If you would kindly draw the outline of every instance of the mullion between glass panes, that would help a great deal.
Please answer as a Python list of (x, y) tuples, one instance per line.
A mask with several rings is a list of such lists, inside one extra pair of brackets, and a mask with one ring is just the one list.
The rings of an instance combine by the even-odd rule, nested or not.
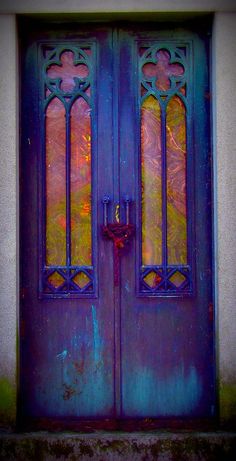
[(70, 144), (70, 109), (67, 108), (66, 113), (66, 262), (67, 268), (69, 268), (71, 264), (71, 224), (70, 193), (70, 151), (71, 153)]
[[(167, 163), (166, 156), (166, 106), (160, 100), (161, 106), (161, 141), (162, 163), (162, 263), (165, 276), (166, 275), (167, 267), (167, 174), (166, 167)], [(167, 288), (165, 285), (165, 289)], [(165, 284), (166, 286), (166, 281)]]
[(41, 166), (42, 170), (42, 190), (41, 188), (42, 196), (42, 234), (41, 232), (42, 238), (42, 267), (44, 268), (47, 264), (47, 251), (46, 230), (46, 208), (47, 204), (46, 195), (46, 107), (44, 107), (43, 112), (43, 128), (42, 137), (43, 141), (42, 156), (42, 162)]

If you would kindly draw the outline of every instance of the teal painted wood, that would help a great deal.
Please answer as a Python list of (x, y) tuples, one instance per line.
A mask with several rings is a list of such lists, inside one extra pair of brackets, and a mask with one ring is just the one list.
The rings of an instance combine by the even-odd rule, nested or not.
[(77, 299), (70, 295), (51, 298), (39, 297), (38, 286), (44, 261), (40, 257), (42, 249), (41, 240), (43, 225), (40, 223), (45, 197), (41, 192), (42, 179), (40, 169), (43, 142), (40, 138), (40, 129), (39, 122), (42, 108), (40, 104), (39, 57), (42, 44), (53, 42), (53, 47), (65, 40), (65, 31), (54, 31), (53, 36), (48, 31), (31, 31), (23, 44), (22, 67), (24, 75), (22, 91), (22, 150), (21, 169), (22, 173), (21, 236), (22, 263), (21, 268), (21, 283), (24, 294), (21, 307), (21, 413), (23, 418), (43, 419), (62, 418), (97, 418), (114, 417), (115, 412), (114, 393), (114, 315), (113, 308), (114, 290), (109, 278), (113, 270), (112, 248), (105, 242), (100, 233), (103, 217), (100, 199), (106, 191), (111, 192), (113, 187), (112, 138), (112, 107), (111, 103), (112, 85), (112, 39), (110, 31), (106, 29), (87, 31), (87, 27), (71, 30), (72, 39), (67, 43), (92, 43), (98, 56), (94, 61), (95, 112), (93, 128), (93, 150), (92, 154), (93, 170), (93, 223), (94, 259), (97, 260), (97, 244), (99, 248), (99, 262), (95, 266), (95, 277), (99, 282), (99, 296), (93, 292)]
[[(21, 283), (22, 289), (21, 312), (21, 417), (26, 420), (37, 419), (41, 428), (48, 422), (60, 419), (65, 428), (67, 420), (101, 422), (101, 427), (106, 427), (106, 420), (159, 418), (171, 420), (214, 417), (215, 410), (213, 320), (212, 316), (211, 191), (209, 120), (207, 41), (196, 33), (183, 29), (179, 31), (156, 26), (154, 31), (141, 24), (123, 27), (68, 25), (47, 29), (47, 23), (44, 28), (33, 27), (27, 38), (22, 31), (22, 71), (24, 76), (22, 85), (21, 228)], [(62, 44), (66, 41), (71, 44), (89, 41), (96, 48), (97, 60), (94, 64), (94, 83), (96, 91), (94, 103), (93, 134), (93, 230), (97, 292), (75, 297), (62, 292), (60, 298), (39, 299), (38, 282), (42, 265), (40, 239), (42, 227), (40, 220), (45, 197), (41, 192), (42, 178), (39, 173), (42, 150), (42, 141), (38, 123), (40, 112), (37, 66), (40, 46), (44, 43)], [(192, 70), (193, 90), (190, 96), (191, 106), (187, 123), (189, 164), (188, 213), (189, 250), (194, 289), (186, 293), (146, 293), (140, 291), (141, 209), (140, 198), (140, 121), (137, 85), (138, 81), (137, 43), (141, 41), (160, 42), (189, 44), (193, 61), (189, 64)], [(120, 256), (120, 285), (114, 288), (113, 243), (102, 236), (104, 194), (109, 196), (108, 222), (114, 221), (120, 203), (120, 222), (126, 222), (125, 196), (130, 198), (130, 223), (135, 225), (135, 235)]]
[[(197, 33), (186, 31), (179, 32), (171, 30), (147, 32), (142, 27), (132, 31), (121, 32), (120, 47), (121, 69), (127, 68), (125, 72), (121, 71), (120, 77), (122, 92), (120, 114), (121, 191), (121, 195), (127, 193), (133, 200), (133, 213), (131, 222), (136, 222), (136, 246), (121, 260), (122, 270), (121, 301), (121, 365), (122, 413), (123, 417), (150, 417), (154, 418), (195, 417), (212, 417), (215, 413), (213, 321), (211, 314), (212, 307), (211, 214), (211, 187), (209, 125), (209, 87), (207, 61), (207, 41), (199, 37)], [(188, 109), (190, 116), (187, 123), (189, 185), (188, 190), (188, 226), (190, 237), (190, 259), (194, 276), (195, 289), (193, 295), (170, 293), (139, 293), (139, 273), (141, 240), (140, 165), (139, 135), (140, 131), (140, 115), (135, 106), (137, 79), (134, 69), (137, 65), (136, 49), (138, 44), (153, 42), (155, 45), (161, 42), (164, 49), (168, 49), (170, 36), (172, 49), (179, 44), (190, 46), (189, 70), (192, 81), (188, 89), (190, 105)], [(133, 268), (136, 263), (136, 281)], [(129, 173), (125, 173), (127, 165)], [(136, 178), (131, 183), (130, 178)]]

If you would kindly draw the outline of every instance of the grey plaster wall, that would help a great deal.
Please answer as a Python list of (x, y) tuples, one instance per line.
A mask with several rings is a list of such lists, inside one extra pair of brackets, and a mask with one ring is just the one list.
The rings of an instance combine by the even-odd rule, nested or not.
[(236, 13), (217, 13), (215, 17), (213, 35), (213, 102), (214, 128), (213, 135), (215, 154), (215, 206), (216, 244), (216, 256), (218, 316), (218, 352), (220, 387), (221, 411), (222, 417), (226, 417), (230, 413), (236, 417), (236, 341), (235, 337), (236, 331), (236, 285), (234, 271), (236, 264), (236, 132), (236, 68), (235, 64), (236, 54)]
[(236, 380), (236, 342), (235, 338), (236, 328), (236, 283), (233, 270), (236, 266), (236, 237), (235, 233), (236, 225), (236, 64), (236, 15), (226, 14), (216, 15), (214, 32), (215, 46), (214, 54), (216, 75), (215, 82), (216, 103), (215, 110), (215, 136), (217, 177), (217, 185), (216, 220), (218, 231), (218, 247), (217, 256), (218, 278), (219, 337), (220, 345), (219, 355), (221, 376), (227, 381)]
[(17, 178), (18, 129), (17, 122), (18, 117), (17, 102), (17, 64), (16, 41), (16, 28), (14, 15), (0, 15), (0, 240), (0, 345), (0, 412), (7, 412), (14, 419), (15, 405), (16, 371), (16, 341), (17, 309), (17, 275), (18, 271), (17, 252)]
[(67, 13), (72, 12), (124, 12), (163, 11), (167, 12), (174, 11), (236, 11), (236, 4), (235, 0), (87, 0), (42, 0), (38, 2), (34, 0), (1, 0), (0, 7), (0, 13), (24, 13), (63, 12)]

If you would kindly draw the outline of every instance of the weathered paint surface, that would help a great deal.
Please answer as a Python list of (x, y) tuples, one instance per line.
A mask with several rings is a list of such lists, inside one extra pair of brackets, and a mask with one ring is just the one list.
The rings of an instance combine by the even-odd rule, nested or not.
[[(214, 375), (211, 267), (211, 244), (210, 181), (208, 159), (208, 134), (207, 101), (204, 95), (208, 87), (205, 43), (197, 36), (188, 32), (152, 31), (133, 25), (132, 29), (90, 28), (86, 26), (69, 32), (77, 40), (90, 41), (96, 37), (98, 64), (93, 70), (97, 84), (97, 105), (92, 127), (93, 195), (92, 227), (99, 251), (93, 253), (99, 296), (90, 295), (75, 297), (64, 294), (46, 299), (38, 297), (38, 274), (41, 269), (36, 262), (41, 250), (37, 246), (37, 230), (35, 224), (40, 218), (37, 191), (39, 164), (35, 151), (40, 153), (41, 139), (37, 126), (39, 106), (36, 96), (38, 83), (37, 74), (37, 45), (33, 38), (26, 44), (23, 59), (28, 80), (23, 80), (22, 109), (23, 122), (22, 193), (22, 263), (22, 286), (26, 288), (21, 308), (21, 411), (24, 418), (55, 420), (113, 420), (143, 418), (206, 418), (214, 416)], [(135, 69), (134, 50), (135, 40), (166, 41), (170, 37), (194, 44), (195, 65), (191, 69), (192, 82), (196, 84), (196, 91), (190, 86), (191, 96), (197, 100), (192, 114), (198, 135), (191, 152), (197, 158), (196, 178), (190, 169), (191, 181), (198, 184), (195, 193), (195, 205), (196, 289), (193, 297), (184, 293), (157, 297), (155, 293), (140, 296), (138, 289), (140, 270), (138, 263), (140, 250), (140, 194), (141, 184), (139, 174), (140, 163), (139, 150), (140, 126), (135, 104), (137, 84)], [(106, 193), (112, 198), (109, 208), (109, 222), (114, 220), (118, 202), (120, 201), (120, 222), (125, 221), (124, 196), (132, 197), (129, 220), (136, 225), (136, 236), (122, 252), (120, 272), (120, 287), (113, 287), (113, 244), (102, 236), (103, 213), (102, 200)], [(65, 40), (64, 31), (41, 31), (38, 38), (60, 40)], [(30, 110), (33, 118), (27, 117)], [(25, 142), (31, 136), (31, 143)]]
[(13, 425), (15, 424), (16, 412), (16, 391), (15, 387), (11, 384), (9, 380), (3, 377), (1, 378), (0, 379), (0, 427), (3, 425)]
[(128, 388), (126, 393), (127, 399), (124, 403), (127, 413), (137, 414), (137, 416), (153, 416), (157, 415), (168, 416), (189, 415), (194, 411), (198, 404), (203, 391), (200, 378), (194, 366), (185, 371), (183, 365), (179, 365), (169, 376), (157, 379), (153, 370), (145, 368), (137, 371), (137, 376), (132, 375), (127, 377)]
[[(103, 418), (114, 415), (114, 347), (113, 312), (112, 307), (114, 294), (109, 278), (112, 273), (112, 246), (108, 247), (99, 233), (98, 237), (97, 201), (103, 194), (104, 165), (107, 165), (106, 184), (109, 190), (113, 182), (112, 173), (112, 159), (110, 155), (112, 139), (108, 137), (104, 146), (104, 132), (111, 132), (112, 119), (111, 114), (112, 107), (109, 98), (104, 99), (104, 93), (112, 94), (112, 81), (110, 77), (112, 70), (112, 62), (107, 31), (95, 32), (99, 46), (100, 60), (105, 63), (106, 71), (99, 66), (90, 72), (96, 72), (97, 82), (97, 104), (104, 109), (103, 117), (98, 126), (93, 127), (92, 139), (93, 147), (93, 210), (92, 217), (93, 223), (94, 241), (99, 240), (99, 259), (98, 264), (96, 250), (93, 255), (96, 277), (99, 277), (99, 296), (43, 300), (37, 297), (38, 276), (37, 259), (38, 254), (35, 230), (32, 225), (26, 226), (26, 222), (32, 223), (31, 210), (37, 217), (37, 201), (35, 193), (37, 181), (38, 162), (34, 152), (40, 152), (41, 139), (38, 132), (35, 118), (29, 126), (27, 121), (28, 103), (32, 106), (32, 100), (27, 98), (30, 80), (37, 94), (37, 77), (35, 73), (37, 68), (36, 47), (31, 41), (25, 59), (25, 70), (28, 76), (27, 84), (23, 88), (23, 100), (26, 105), (22, 112), (25, 116), (26, 138), (32, 137), (33, 141), (24, 145), (24, 157), (22, 202), (25, 206), (26, 213), (22, 219), (22, 245), (27, 245), (27, 250), (22, 253), (25, 261), (22, 277), (22, 284), (29, 287), (22, 302), (21, 317), (25, 332), (21, 328), (21, 378), (22, 400), (21, 413), (27, 417), (52, 419), (69, 418)], [(78, 40), (94, 42), (94, 33), (85, 26), (73, 31)], [(33, 102), (35, 113), (40, 109), (36, 98)], [(99, 156), (96, 149), (96, 135), (98, 139)], [(27, 170), (31, 172), (29, 182), (27, 178)], [(63, 37), (63, 32), (59, 32), (57, 38)], [(98, 169), (99, 178), (95, 175)], [(99, 222), (103, 218), (99, 214)]]
[[(188, 203), (188, 219), (193, 221), (195, 231), (194, 240), (196, 273), (194, 282), (195, 290), (194, 296), (159, 296), (137, 296), (139, 280), (137, 275), (140, 246), (139, 240), (141, 215), (139, 190), (140, 184), (137, 179), (139, 168), (139, 151), (137, 147), (137, 140), (140, 136), (139, 125), (139, 112), (134, 106), (135, 79), (132, 66), (127, 66), (127, 62), (132, 64), (133, 50), (130, 44), (130, 31), (126, 30), (120, 37), (120, 65), (123, 70), (120, 75), (120, 133), (124, 133), (120, 138), (121, 166), (121, 197), (128, 193), (134, 201), (131, 211), (131, 222), (136, 222), (136, 242), (132, 242), (130, 250), (121, 260), (121, 276), (123, 281), (129, 281), (131, 292), (121, 285), (121, 362), (122, 414), (124, 418), (147, 417), (174, 418), (188, 415), (194, 417), (213, 417), (215, 410), (214, 383), (214, 358), (212, 336), (213, 329), (211, 275), (211, 211), (209, 206), (211, 202), (208, 139), (209, 130), (207, 117), (208, 109), (205, 94), (208, 88), (206, 50), (207, 44), (201, 41), (197, 35), (193, 34), (194, 58), (193, 66), (188, 68), (193, 86), (189, 88), (190, 97), (194, 98), (195, 102), (191, 118), (195, 126), (194, 148), (186, 147), (193, 157), (195, 177), (191, 178), (197, 186), (193, 188), (193, 197)], [(166, 40), (170, 31), (152, 31), (144, 32), (140, 27), (138, 32), (134, 30), (133, 34), (138, 42), (137, 47), (148, 46), (156, 40)], [(190, 215), (193, 199), (195, 204), (195, 216)], [(171, 40), (180, 37), (175, 30)], [(188, 41), (189, 37), (187, 31), (184, 39)], [(131, 178), (136, 176), (136, 181), (131, 182)], [(133, 272), (136, 264), (136, 274)]]

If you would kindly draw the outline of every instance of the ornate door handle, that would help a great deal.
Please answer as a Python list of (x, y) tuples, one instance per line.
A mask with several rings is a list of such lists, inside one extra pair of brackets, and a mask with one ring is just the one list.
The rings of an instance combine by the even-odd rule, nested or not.
[(114, 274), (114, 281), (115, 285), (119, 285), (119, 261), (120, 251), (130, 242), (130, 238), (134, 235), (135, 229), (134, 225), (130, 224), (130, 210), (131, 200), (127, 195), (124, 199), (125, 209), (125, 223), (116, 222), (108, 223), (108, 205), (110, 201), (110, 197), (106, 195), (103, 199), (103, 222), (102, 231), (104, 236), (113, 241), (114, 247), (114, 267), (115, 265)]
[(104, 226), (107, 226), (108, 222), (108, 206), (110, 201), (110, 197), (108, 195), (104, 195), (103, 199), (102, 203), (103, 201), (103, 220)]
[(130, 215), (129, 217), (130, 213), (130, 205), (131, 201), (129, 197), (130, 196), (125, 196), (124, 200), (125, 206), (125, 211), (126, 221), (126, 225), (129, 225)]

